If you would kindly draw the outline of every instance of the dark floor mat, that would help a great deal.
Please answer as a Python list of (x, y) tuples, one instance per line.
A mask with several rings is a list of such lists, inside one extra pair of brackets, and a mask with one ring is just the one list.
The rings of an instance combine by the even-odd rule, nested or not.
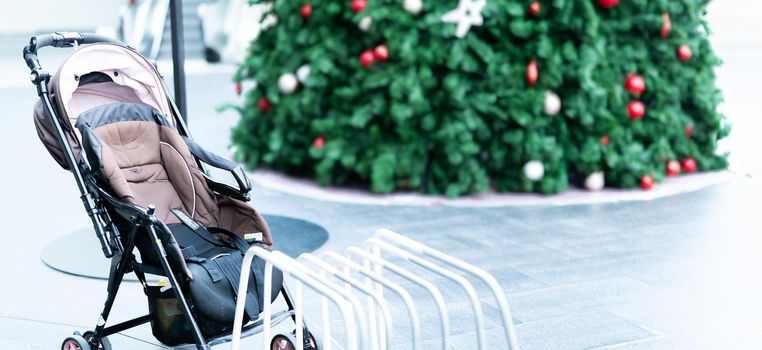
[[(110, 262), (103, 256), (100, 245), (91, 228), (87, 228), (63, 236), (49, 243), (42, 251), (41, 258), (46, 265), (56, 270), (69, 274), (92, 278), (107, 279), (109, 270)], [(289, 217), (273, 215), (264, 215), (272, 231), (276, 249), (294, 258), (303, 253), (314, 251), (323, 245), (329, 237), (328, 232), (322, 227), (314, 223), (299, 219)], [(125, 279), (135, 281), (134, 274), (128, 274)]]

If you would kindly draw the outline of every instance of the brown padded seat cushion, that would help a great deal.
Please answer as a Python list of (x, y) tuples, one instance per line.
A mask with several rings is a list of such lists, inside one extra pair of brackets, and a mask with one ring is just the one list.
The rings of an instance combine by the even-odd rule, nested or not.
[(94, 108), (82, 114), (77, 123), (83, 138), (83, 147), (93, 168), (99, 169), (107, 180), (113, 193), (122, 199), (145, 208), (150, 204), (155, 205), (157, 217), (168, 224), (181, 222), (169, 211), (178, 207), (195, 220), (205, 226), (222, 227), (242, 236), (247, 233), (262, 232), (264, 243), (272, 245), (271, 234), (263, 218), (250, 206), (243, 202), (213, 193), (208, 187), (194, 157), (182, 138), (159, 113), (147, 105), (128, 103), (115, 103)]
[[(177, 178), (184, 180), (182, 185), (177, 188), (172, 183), (167, 170), (171, 168), (170, 172), (188, 174), (187, 166), (177, 153), (161, 142), (159, 125), (154, 122), (140, 121), (126, 121), (102, 126), (94, 130), (101, 141), (104, 163), (104, 168), (112, 188), (121, 198), (145, 208), (150, 204), (156, 205), (156, 217), (168, 224), (181, 222), (170, 213), (170, 209), (180, 208), (192, 217), (191, 206), (186, 206), (180, 197), (179, 192), (187, 192), (188, 176)], [(193, 202), (193, 193), (191, 190), (185, 197), (188, 202)], [(170, 160), (165, 162), (166, 157)]]

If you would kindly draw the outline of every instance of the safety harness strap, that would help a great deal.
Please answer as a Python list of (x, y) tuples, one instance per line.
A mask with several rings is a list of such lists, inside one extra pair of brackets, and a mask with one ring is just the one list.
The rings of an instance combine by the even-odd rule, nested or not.
[[(217, 265), (226, 277), (234, 292), (237, 292), (239, 287), (239, 280), (241, 272), (240, 268), (240, 264), (235, 263), (231, 257), (233, 256), (228, 255), (210, 261)], [(244, 308), (250, 319), (256, 319), (259, 313), (257, 300), (251, 292), (249, 287), (247, 290), (245, 304)]]

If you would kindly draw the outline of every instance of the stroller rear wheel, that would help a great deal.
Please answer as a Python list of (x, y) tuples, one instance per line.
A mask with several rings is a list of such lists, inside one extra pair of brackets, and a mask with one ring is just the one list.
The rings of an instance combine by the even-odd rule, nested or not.
[[(103, 337), (100, 339), (100, 343), (98, 349), (99, 350), (111, 350), (111, 346), (110, 342), (107, 337)], [(91, 331), (86, 331), (82, 336), (88, 343), (90, 342), (92, 338), (94, 333)]]
[[(270, 350), (295, 350), (299, 349), (293, 344), (297, 344), (296, 336), (294, 332), (290, 333), (284, 334), (279, 334), (273, 337), (271, 341)], [(303, 348), (305, 350), (321, 350), (322, 346), (317, 338), (310, 332), (307, 337), (308, 345), (305, 344)]]
[(76, 334), (68, 337), (63, 341), (61, 348), (63, 350), (91, 350), (89, 346), (87, 341), (81, 336)]

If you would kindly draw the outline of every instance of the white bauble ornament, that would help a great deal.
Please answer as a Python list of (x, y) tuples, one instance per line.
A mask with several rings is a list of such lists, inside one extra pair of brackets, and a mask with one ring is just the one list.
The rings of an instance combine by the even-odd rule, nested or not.
[(532, 181), (538, 181), (543, 178), (545, 169), (543, 164), (541, 161), (533, 160), (528, 162), (524, 165), (523, 170), (525, 177)]
[(307, 64), (300, 66), (296, 72), (297, 80), (298, 78), (299, 82), (304, 83), (309, 77), (311, 71), (310, 70), (310, 66)]
[(554, 116), (558, 114), (561, 110), (562, 104), (560, 97), (555, 93), (551, 91), (547, 91), (545, 95), (543, 110), (546, 115), (550, 116)]
[(358, 24), (359, 29), (365, 32), (369, 31), (373, 21), (371, 17), (367, 16), (365, 17), (363, 17)]
[(598, 191), (604, 188), (605, 184), (605, 177), (603, 172), (596, 172), (589, 175), (585, 180), (584, 184), (585, 188), (591, 191)]
[(404, 0), (403, 5), (403, 9), (407, 12), (411, 14), (416, 15), (420, 13), (423, 9), (423, 0)]
[(280, 91), (285, 94), (291, 94), (297, 89), (298, 85), (298, 81), (295, 75), (287, 72), (286, 74), (281, 75), (278, 81), (278, 86)]

